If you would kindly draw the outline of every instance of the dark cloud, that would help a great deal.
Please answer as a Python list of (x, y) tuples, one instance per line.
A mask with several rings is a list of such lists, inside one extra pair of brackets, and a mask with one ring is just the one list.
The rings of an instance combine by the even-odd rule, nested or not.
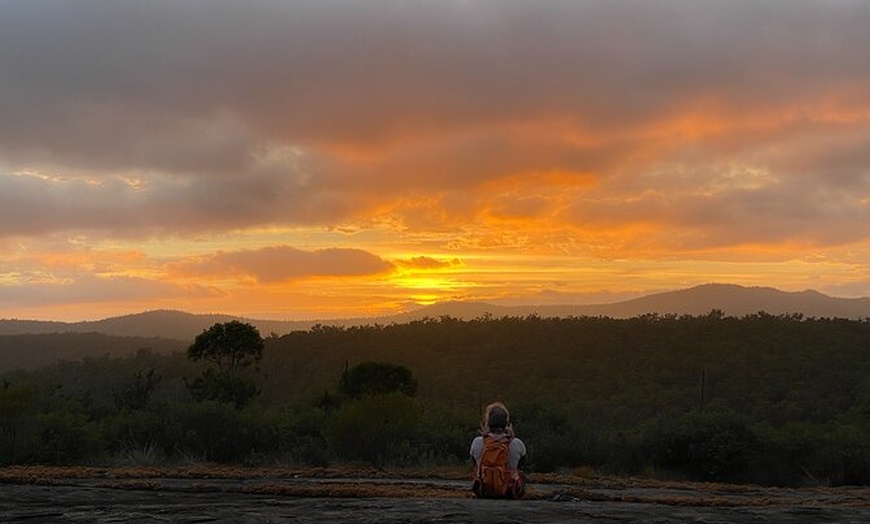
[(39, 235), (61, 230), (69, 231), (88, 230), (106, 231), (114, 235), (138, 236), (147, 233), (179, 234), (201, 231), (238, 228), (273, 222), (284, 213), (282, 209), (300, 202), (293, 212), (302, 213), (316, 202), (304, 201), (301, 189), (302, 182), (290, 172), (276, 176), (269, 173), (252, 172), (223, 182), (163, 176), (82, 178), (50, 177), (27, 174), (0, 174), (0, 181), (4, 189), (0, 194), (0, 236), (21, 235)]
[[(428, 213), (431, 227), (458, 208), (464, 219), (480, 219), (475, 209), (510, 216), (538, 215), (547, 209), (539, 195), (512, 196), (489, 190), (493, 182), (521, 174), (557, 171), (593, 174), (602, 184), (595, 192), (579, 191), (567, 216), (589, 223), (660, 221), (691, 229), (696, 224), (737, 225), (735, 237), (759, 223), (770, 224), (769, 239), (786, 238), (796, 226), (820, 240), (827, 234), (822, 225), (842, 225), (866, 218), (866, 157), (870, 32), (870, 4), (863, 2), (685, 0), (494, 1), (403, 2), (170, 0), (130, 3), (105, 0), (0, 3), (0, 225), (0, 236), (80, 229), (116, 232), (180, 233), (275, 224), (331, 225), (364, 217), (373, 209), (409, 209), (406, 200), (425, 196), (448, 207)], [(761, 189), (707, 190), (709, 165), (751, 164), (770, 170), (781, 183)], [(697, 134), (672, 123), (683, 117), (722, 125)], [(821, 201), (802, 198), (808, 180)], [(665, 175), (655, 185), (646, 176), (662, 168)], [(677, 195), (661, 187), (683, 183)], [(11, 175), (23, 171), (57, 178)], [(680, 162), (680, 175), (666, 168)]]
[(173, 265), (177, 271), (205, 275), (242, 277), (247, 276), (263, 283), (285, 282), (308, 277), (338, 277), (386, 274), (393, 269), (393, 265), (377, 256), (364, 250), (343, 248), (332, 248), (313, 251), (306, 251), (286, 246), (280, 246), (252, 250), (218, 253), (197, 259), (179, 262)]
[(191, 300), (220, 298), (226, 294), (219, 289), (196, 285), (184, 285), (137, 277), (100, 277), (84, 274), (68, 275), (60, 281), (31, 281), (21, 284), (3, 285), (3, 292), (0, 296), (0, 307), (9, 308), (25, 308), (33, 306), (60, 306), (70, 304), (92, 304), (112, 302), (123, 303), (142, 303), (170, 298)]

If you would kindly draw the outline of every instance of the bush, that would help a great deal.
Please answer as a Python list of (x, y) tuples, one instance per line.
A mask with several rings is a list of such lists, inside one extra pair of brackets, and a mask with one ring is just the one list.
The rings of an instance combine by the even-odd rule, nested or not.
[(684, 472), (694, 479), (712, 481), (739, 480), (747, 476), (750, 459), (758, 448), (759, 440), (746, 422), (729, 412), (685, 415), (672, 425), (663, 425), (646, 440), (646, 450), (654, 465)]
[(579, 423), (583, 418), (561, 406), (551, 406), (536, 402), (517, 403), (512, 413), (516, 433), (527, 444), (528, 454), (526, 469), (537, 471), (554, 471), (560, 468), (571, 468), (583, 465), (598, 465), (603, 461), (592, 431), (580, 427)]
[(231, 404), (241, 410), (250, 400), (259, 395), (260, 391), (252, 381), (237, 374), (208, 369), (187, 384), (192, 397), (198, 401), (214, 401)]
[(28, 433), (32, 431), (32, 413), (37, 400), (37, 392), (32, 388), (24, 386), (11, 386), (7, 381), (0, 388), (0, 464), (13, 463), (22, 458), (28, 449), (25, 443)]
[(421, 422), (419, 447), (417, 459), (420, 463), (425, 462), (470, 463), (469, 451), (471, 442), (476, 434), (477, 421), (474, 415), (460, 413), (438, 404), (429, 404), (425, 406)]
[(368, 462), (380, 466), (392, 463), (404, 464), (415, 461), (412, 444), (416, 437), (421, 417), (421, 412), (414, 400), (400, 393), (392, 393), (387, 395), (368, 396), (359, 400), (347, 402), (336, 412), (328, 426), (327, 434), (328, 442), (339, 457), (347, 460)]
[(757, 478), (764, 483), (787, 485), (865, 485), (870, 482), (870, 435), (860, 427), (830, 424), (823, 428), (805, 425), (791, 425), (778, 431), (769, 430), (758, 465)]
[(34, 447), (36, 454), (35, 458), (38, 463), (45, 464), (61, 465), (74, 464), (92, 458), (101, 452), (102, 446), (97, 430), (83, 414), (77, 413), (55, 411), (39, 415), (36, 420), (36, 440)]
[(329, 447), (324, 434), (325, 430), (328, 411), (314, 408), (303, 408), (297, 412), (286, 414), (283, 418), (284, 426), (281, 435), (289, 439), (287, 450), (293, 461), (314, 466), (320, 466), (324, 467), (330, 465), (331, 460)]
[(167, 421), (167, 430), (161, 443), (164, 448), (169, 447), (175, 451), (196, 459), (220, 462), (242, 461), (251, 451), (256, 449), (255, 429), (245, 417), (244, 413), (227, 404), (211, 401), (192, 404), (180, 404), (173, 407)]
[(372, 362), (364, 362), (344, 372), (340, 381), (339, 388), (341, 392), (350, 397), (356, 399), (366, 395), (381, 395), (396, 392), (412, 397), (416, 394), (418, 383), (409, 369), (403, 366), (386, 363)]

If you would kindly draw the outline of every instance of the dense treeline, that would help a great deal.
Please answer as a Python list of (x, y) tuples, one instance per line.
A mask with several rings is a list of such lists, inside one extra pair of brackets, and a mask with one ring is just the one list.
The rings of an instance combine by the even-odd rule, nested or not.
[(160, 337), (115, 336), (91, 332), (86, 333), (19, 334), (11, 335), (0, 335), (0, 373), (16, 369), (33, 369), (48, 366), (62, 360), (75, 360), (109, 354), (116, 357), (132, 355), (143, 349), (158, 353), (170, 353), (184, 350), (186, 345), (183, 341)]
[[(147, 460), (290, 461), (319, 464), (345, 460), (365, 460), (379, 464), (418, 464), (463, 461), (478, 422), (480, 405), (497, 398), (511, 406), (517, 431), (530, 446), (528, 469), (541, 471), (580, 467), (608, 473), (783, 484), (870, 483), (870, 322), (758, 314), (735, 319), (714, 311), (702, 317), (649, 315), (631, 319), (507, 317), (463, 321), (445, 317), (396, 325), (337, 328), (324, 326), (266, 339), (261, 360), (244, 372), (260, 394), (245, 406), (193, 399), (185, 381), (201, 372), (201, 364), (187, 360), (183, 354), (161, 355), (146, 351), (119, 359), (100, 358), (59, 364), (39, 370), (7, 372), (0, 379), (0, 462), (67, 462), (105, 460)], [(363, 363), (386, 363), (412, 373), (396, 391), (348, 388)]]

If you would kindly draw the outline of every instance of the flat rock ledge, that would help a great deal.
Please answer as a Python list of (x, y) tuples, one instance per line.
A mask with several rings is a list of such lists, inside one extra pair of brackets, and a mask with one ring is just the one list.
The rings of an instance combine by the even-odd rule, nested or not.
[(754, 523), (870, 523), (870, 490), (866, 488), (828, 488), (786, 489), (714, 484), (658, 483), (626, 479), (583, 479), (551, 478), (529, 484), (529, 498), (519, 501), (474, 500), (469, 494), (467, 481), (454, 478), (392, 478), (382, 475), (365, 478), (344, 478), (334, 475), (307, 476), (291, 472), (247, 471), (171, 474), (166, 471), (147, 470), (134, 473), (125, 470), (89, 469), (1, 468), (0, 473), (0, 523), (82, 522), (95, 523), (262, 523), (279, 522), (322, 523), (602, 523)]

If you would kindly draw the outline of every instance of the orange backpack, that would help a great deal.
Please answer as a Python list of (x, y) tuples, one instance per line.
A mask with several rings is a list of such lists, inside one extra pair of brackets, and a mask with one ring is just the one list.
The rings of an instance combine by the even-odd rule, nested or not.
[(478, 485), (477, 496), (483, 498), (502, 498), (508, 496), (512, 491), (511, 473), (508, 467), (508, 461), (510, 453), (510, 438), (497, 439), (487, 434), (484, 438), (484, 445), (477, 468), (477, 479)]

